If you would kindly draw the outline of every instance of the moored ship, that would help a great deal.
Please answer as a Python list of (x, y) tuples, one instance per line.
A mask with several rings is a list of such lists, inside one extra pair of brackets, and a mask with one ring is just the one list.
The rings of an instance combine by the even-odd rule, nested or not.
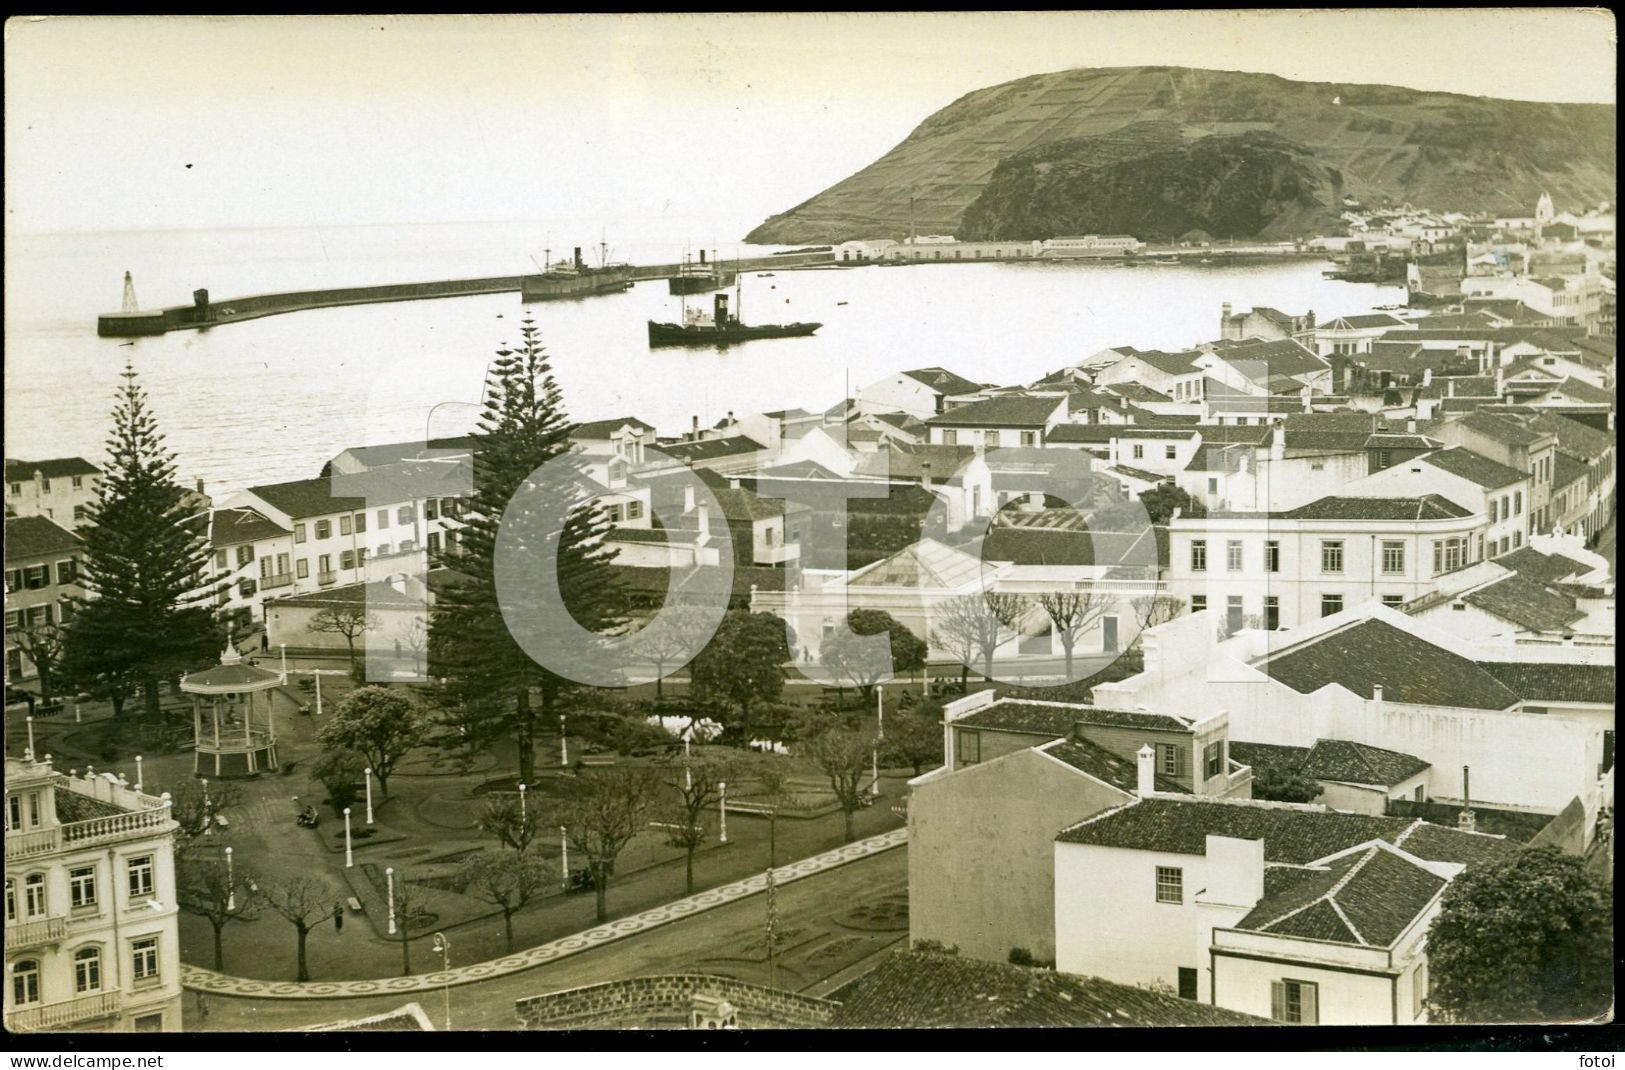
[(705, 252), (701, 250), (698, 263), (685, 261), (678, 274), (669, 278), (669, 293), (675, 296), (696, 294), (725, 288), (735, 284), (736, 272), (722, 267), (713, 260), (707, 264)]
[(714, 346), (723, 347), (754, 339), (809, 336), (823, 324), (802, 322), (781, 324), (745, 325), (729, 311), (729, 295), (721, 293), (715, 295), (712, 312), (685, 309), (683, 324), (648, 322), (650, 347), (679, 346)]
[(540, 275), (524, 276), (521, 280), (521, 301), (526, 302), (580, 298), (629, 290), (634, 282), (629, 265), (605, 263), (596, 269), (585, 264), (578, 246), (571, 261), (547, 265)]

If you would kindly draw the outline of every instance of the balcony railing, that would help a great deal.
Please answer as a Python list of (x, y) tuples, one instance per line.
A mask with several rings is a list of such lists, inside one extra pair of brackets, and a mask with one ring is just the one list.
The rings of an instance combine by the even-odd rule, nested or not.
[(336, 582), (338, 574), (334, 571), (321, 571), (317, 573), (317, 582), (321, 585), (330, 585)]
[(263, 577), (259, 580), (259, 584), (262, 589), (267, 589), (288, 586), (293, 583), (293, 576), (289, 573)]
[(167, 807), (122, 813), (59, 826), (64, 846), (76, 848), (87, 846), (106, 840), (121, 838), (130, 834), (161, 831), (168, 827), (170, 820)]
[(60, 942), (65, 935), (67, 926), (66, 918), (58, 916), (46, 918), (6, 927), (4, 931), (4, 942), (8, 952)]
[(58, 850), (60, 844), (59, 827), (49, 827), (21, 833), (8, 832), (5, 836), (5, 860), (9, 862), (49, 854)]
[(115, 990), (62, 1002), (20, 1009), (6, 1016), (7, 1029), (14, 1032), (24, 1032), (59, 1029), (83, 1021), (115, 1015), (120, 1011), (120, 992)]

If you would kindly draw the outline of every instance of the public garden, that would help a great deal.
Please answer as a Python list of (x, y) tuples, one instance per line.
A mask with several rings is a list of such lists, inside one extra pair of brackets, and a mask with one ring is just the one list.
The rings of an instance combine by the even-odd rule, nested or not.
[[(254, 777), (206, 781), (215, 820), (186, 848), (189, 857), (224, 861), (229, 846), (233, 871), (270, 887), (295, 877), (315, 878), (332, 901), (305, 941), (311, 981), (384, 978), (440, 968), (432, 934), (442, 933), (456, 949), (456, 966), (496, 958), (510, 951), (502, 908), (458, 879), (469, 856), (510, 851), (481, 824), (494, 799), (517, 800), (516, 753), (510, 741), (477, 752), (422, 746), (403, 756), (389, 778), (388, 793), (371, 777), (370, 823), (364, 785), (353, 785), (347, 850), (346, 822), (317, 773), (323, 752), (316, 735), (355, 686), (339, 661), (291, 660), (283, 707), (306, 712), (278, 713), (275, 726), (278, 768)], [(695, 892), (760, 874), (773, 858), (780, 866), (847, 843), (845, 814), (825, 772), (792, 744), (765, 781), (751, 771), (752, 757), (741, 747), (702, 743), (642, 747), (627, 755), (572, 732), (565, 741), (556, 732), (537, 738), (534, 782), (526, 785), (522, 819), (545, 880), (512, 917), (513, 948), (525, 948), (597, 925), (595, 897), (579, 852), (573, 858), (555, 816), (579, 778), (604, 769), (652, 769), (659, 781), (654, 801), (639, 813), (640, 828), (614, 860), (606, 904), (612, 920), (688, 895), (681, 785), (685, 764), (713, 768), (724, 762), (744, 778), (727, 784), (725, 818), (720, 798), (706, 803), (692, 860)], [(106, 703), (72, 702), (33, 721), (35, 753), (51, 755), (58, 768), (122, 774), (151, 794), (180, 793), (193, 776), (191, 696), (167, 692), (161, 722), (138, 723), (129, 707), (118, 724)], [(240, 977), (284, 981), (297, 977), (295, 925), (261, 902), (222, 925), (223, 972)], [(853, 905), (849, 938), (802, 949), (815, 958), (809, 971), (869, 946), (868, 934), (906, 934), (906, 900), (894, 897)], [(911, 767), (879, 767), (879, 794), (870, 800), (874, 755), (858, 779), (867, 802), (851, 814), (853, 839), (901, 827)], [(838, 696), (816, 686), (786, 687), (780, 713), (836, 718), (863, 733), (875, 732), (876, 715), (850, 688)], [(214, 928), (205, 917), (183, 911), (180, 926), (183, 961), (214, 968)], [(766, 952), (745, 942), (717, 952), (743, 966)], [(19, 753), (27, 743), (22, 717), (8, 717), (8, 748)], [(781, 935), (781, 948), (793, 958), (798, 934), (793, 923)], [(667, 680), (664, 695), (680, 706), (685, 685)], [(308, 806), (319, 816), (313, 829), (296, 821)], [(653, 699), (653, 687), (639, 687), (628, 698)], [(312, 670), (322, 670), (319, 714)], [(901, 685), (885, 706), (896, 717)], [(397, 906), (391, 935), (390, 888)]]

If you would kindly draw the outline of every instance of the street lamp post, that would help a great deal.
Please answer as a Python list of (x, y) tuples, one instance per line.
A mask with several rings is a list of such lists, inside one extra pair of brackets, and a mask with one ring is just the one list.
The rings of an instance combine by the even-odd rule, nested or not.
[(877, 737), (883, 739), (884, 737), (884, 714), (883, 685), (877, 685), (876, 689), (877, 711)]
[(396, 934), (397, 930), (395, 906), (394, 883), (394, 867), (386, 867), (387, 900), (387, 933), (392, 936)]
[(364, 769), (364, 773), (366, 789), (366, 824), (370, 826), (374, 824), (373, 799), (371, 782), (373, 770), (369, 767)]
[(559, 826), (561, 841), (561, 868), (564, 889), (568, 890), (570, 877), (567, 830), (566, 826)]
[(35, 758), (35, 743), (33, 723), (35, 718), (31, 715), (27, 715), (26, 720), (28, 739), (28, 745), (26, 757), (31, 761)]
[(315, 689), (316, 715), (318, 719), (322, 716), (322, 705), (321, 674), (320, 670), (316, 670), (312, 672), (315, 677)]
[(872, 750), (872, 780), (870, 794), (877, 797), (880, 793), (878, 781), (878, 743)]
[(569, 763), (568, 756), (566, 715), (561, 712), (559, 717), (561, 752), (561, 767), (568, 767)]
[(353, 868), (352, 836), (351, 831), (351, 808), (345, 807), (343, 813), (345, 824), (345, 868)]
[(728, 842), (726, 832), (726, 781), (719, 781), (720, 842), (724, 844)]
[(209, 809), (208, 778), (199, 778), (201, 783), (203, 799), (202, 798), (203, 809), (206, 815)]
[(522, 840), (526, 831), (527, 821), (527, 786), (524, 782), (517, 785), (521, 812), (520, 816), (521, 820), (520, 832)]
[(226, 907), (227, 913), (236, 911), (233, 859), (233, 850), (232, 846), (227, 846), (224, 850), (228, 875), (228, 901)]
[(433, 949), (442, 955), (442, 964), (447, 976), (444, 991), (445, 1005), (445, 1030), (451, 1031), (450, 995), (451, 979), (449, 972), (449, 941), (440, 931), (433, 934)]

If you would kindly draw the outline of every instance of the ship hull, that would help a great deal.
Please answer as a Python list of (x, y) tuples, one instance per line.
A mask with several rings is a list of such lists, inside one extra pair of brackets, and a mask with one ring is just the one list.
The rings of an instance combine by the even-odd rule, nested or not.
[(692, 295), (716, 290), (732, 286), (736, 277), (731, 273), (714, 273), (673, 276), (669, 278), (669, 294), (674, 295)]
[(696, 347), (725, 347), (756, 339), (810, 336), (821, 327), (822, 323), (800, 323), (748, 326), (733, 324), (723, 328), (695, 326), (649, 321), (648, 326), (650, 348), (683, 346)]
[(619, 275), (585, 275), (580, 277), (559, 279), (531, 276), (523, 278), (521, 286), (521, 300), (525, 303), (554, 300), (568, 300), (613, 293), (623, 292), (631, 288), (633, 281)]

